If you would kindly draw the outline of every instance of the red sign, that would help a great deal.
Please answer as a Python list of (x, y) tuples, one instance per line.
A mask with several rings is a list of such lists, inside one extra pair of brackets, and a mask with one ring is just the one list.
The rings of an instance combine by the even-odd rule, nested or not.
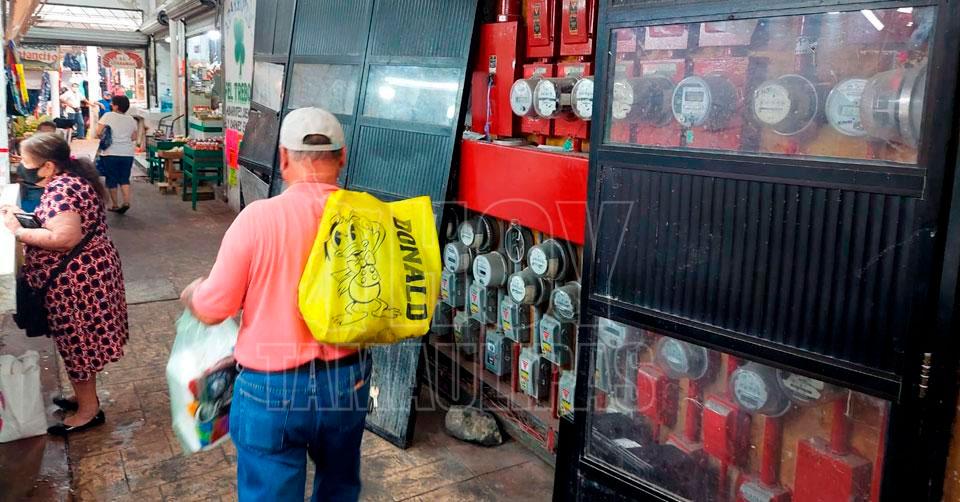
[(139, 69), (144, 67), (143, 57), (136, 52), (128, 51), (108, 51), (103, 55), (102, 62), (104, 67), (113, 68)]

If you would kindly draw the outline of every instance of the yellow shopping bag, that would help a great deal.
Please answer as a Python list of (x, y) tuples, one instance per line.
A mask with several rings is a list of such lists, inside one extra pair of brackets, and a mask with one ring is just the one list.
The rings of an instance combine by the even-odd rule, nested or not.
[(319, 227), (317, 236), (299, 285), (299, 308), (316, 341), (337, 345), (364, 345), (394, 342), (427, 334), (439, 293), (441, 259), (433, 211), (429, 197), (420, 197), (387, 204), (366, 193), (340, 190), (329, 196)]

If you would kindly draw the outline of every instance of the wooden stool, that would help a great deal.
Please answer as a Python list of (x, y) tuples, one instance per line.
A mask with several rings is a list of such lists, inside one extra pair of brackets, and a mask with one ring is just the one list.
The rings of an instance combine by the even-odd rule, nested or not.
[(157, 156), (164, 160), (164, 172), (165, 182), (157, 183), (158, 188), (162, 191), (167, 192), (170, 188), (175, 192), (182, 180), (182, 171), (175, 168), (174, 163), (182, 164), (183, 155), (183, 151), (158, 151)]

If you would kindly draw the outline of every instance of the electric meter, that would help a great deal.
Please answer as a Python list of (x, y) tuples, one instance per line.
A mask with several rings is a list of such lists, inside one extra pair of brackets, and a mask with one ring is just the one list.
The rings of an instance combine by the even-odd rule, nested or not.
[(482, 327), (480, 322), (470, 316), (465, 312), (460, 312), (454, 318), (453, 327), (455, 343), (459, 351), (466, 355), (474, 356), (477, 352), (480, 338), (480, 332)]
[(827, 97), (825, 105), (825, 112), (828, 123), (837, 131), (844, 135), (854, 137), (863, 137), (867, 134), (861, 121), (860, 103), (867, 83), (866, 79), (849, 79), (841, 82), (831, 90)]
[(626, 377), (635, 373), (637, 362), (637, 356), (643, 345), (639, 330), (604, 318), (599, 318), (598, 330), (597, 362), (595, 379), (597, 388), (608, 394), (625, 398), (629, 401), (630, 396), (634, 396), (636, 383), (633, 378)]
[(541, 358), (533, 348), (528, 347), (522, 350), (518, 362), (518, 380), (520, 391), (537, 400), (541, 400), (547, 397), (549, 393), (549, 386), (550, 370), (549, 363)]
[(593, 110), (594, 84), (594, 78), (589, 76), (578, 79), (574, 85), (571, 92), (571, 103), (574, 115), (581, 120), (588, 121), (592, 120)]
[(520, 272), (511, 275), (508, 282), (508, 291), (511, 298), (515, 303), (522, 305), (532, 305), (543, 304), (545, 300), (549, 299), (552, 288), (551, 284), (540, 277), (533, 271), (531, 267), (527, 267)]
[(802, 76), (793, 74), (782, 76), (776, 79), (763, 82), (754, 92), (752, 106), (755, 118), (763, 125), (770, 128), (776, 133), (787, 136), (798, 134), (808, 128), (813, 122), (818, 112), (819, 107), (817, 90), (814, 84)]
[(511, 87), (510, 96), (510, 105), (513, 112), (516, 116), (535, 118), (536, 114), (534, 107), (534, 88), (541, 79), (537, 77), (517, 80)]
[(534, 239), (531, 231), (514, 223), (504, 233), (504, 250), (508, 259), (515, 264), (521, 264), (528, 251), (534, 244)]
[(469, 270), (474, 254), (473, 250), (465, 245), (461, 242), (449, 242), (444, 248), (443, 260), (445, 270), (455, 274), (464, 273)]
[(469, 311), (471, 316), (482, 323), (496, 323), (498, 317), (497, 306), (497, 290), (484, 287), (477, 282), (473, 282), (469, 288)]
[(556, 118), (566, 113), (570, 113), (572, 108), (571, 96), (573, 87), (576, 83), (578, 79), (566, 77), (568, 78), (546, 78), (539, 81), (534, 89), (534, 108), (538, 117), (549, 119)]
[(441, 302), (455, 309), (461, 309), (465, 306), (466, 290), (466, 281), (463, 275), (447, 270), (441, 271), (440, 292)]
[(540, 343), (540, 350), (543, 357), (549, 361), (559, 366), (566, 366), (572, 359), (572, 349), (574, 342), (576, 330), (576, 323), (559, 319), (550, 314), (544, 314), (540, 320), (538, 330), (538, 336)]
[(483, 215), (474, 219), (465, 221), (460, 225), (458, 235), (460, 242), (471, 249), (483, 251), (488, 251), (495, 247), (497, 230), (494, 223), (488, 218)]
[(730, 391), (735, 402), (747, 412), (760, 414), (768, 416), (781, 416), (787, 412), (792, 404), (780, 387), (775, 369), (754, 362), (750, 362), (734, 370), (730, 378)]
[(782, 370), (777, 370), (777, 376), (780, 387), (791, 401), (800, 406), (809, 406), (818, 404), (833, 399), (842, 393), (842, 390), (832, 385), (813, 378), (808, 377)]
[(580, 284), (577, 282), (571, 282), (554, 290), (551, 299), (554, 311), (560, 319), (567, 320), (574, 320), (579, 316)]
[(482, 286), (490, 288), (497, 288), (502, 287), (506, 284), (506, 280), (508, 276), (508, 267), (506, 258), (499, 251), (481, 255), (476, 257), (473, 263), (473, 274), (476, 281)]
[(548, 239), (539, 244), (532, 247), (528, 254), (528, 263), (533, 272), (540, 277), (550, 280), (556, 280), (561, 278), (565, 275), (569, 259), (565, 247), (558, 241), (554, 239)]
[(656, 349), (656, 362), (672, 379), (685, 378), (697, 380), (705, 376), (709, 368), (709, 358), (707, 348), (693, 345), (673, 338), (663, 337), (658, 343)]
[(499, 313), (500, 327), (505, 336), (510, 339), (518, 342), (525, 343), (529, 342), (530, 336), (530, 310), (528, 306), (523, 305), (519, 305), (515, 302), (507, 294), (500, 300)]
[(678, 84), (674, 90), (672, 98), (672, 109), (675, 119), (684, 127), (703, 127), (708, 130), (721, 130), (732, 117), (737, 107), (737, 90), (729, 80), (718, 73), (701, 77), (697, 76), (687, 77)]
[(513, 346), (515, 342), (508, 339), (501, 333), (497, 331), (489, 331), (485, 336), (484, 367), (490, 372), (499, 377), (504, 377), (512, 374), (513, 364)]
[(576, 379), (576, 375), (575, 371), (570, 371), (564, 370), (561, 374), (558, 385), (558, 416), (573, 419), (575, 393)]
[(899, 139), (914, 148), (918, 143), (926, 83), (925, 68), (902, 68), (880, 73), (867, 81), (860, 103), (860, 115), (867, 134), (878, 139), (889, 140)]
[(452, 335), (453, 321), (453, 309), (448, 303), (440, 302), (435, 310), (434, 315), (431, 321), (431, 332), (438, 337), (446, 337)]
[(629, 120), (652, 125), (664, 125), (670, 121), (673, 116), (670, 105), (675, 86), (673, 81), (664, 75), (651, 74), (640, 78), (615, 80), (613, 91), (612, 117), (617, 120)]

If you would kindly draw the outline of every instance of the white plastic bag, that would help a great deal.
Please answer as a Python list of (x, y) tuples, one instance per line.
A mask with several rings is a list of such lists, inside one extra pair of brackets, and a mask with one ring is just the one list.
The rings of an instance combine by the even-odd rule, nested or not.
[(184, 451), (191, 453), (212, 447), (229, 435), (229, 411), (236, 371), (233, 352), (237, 340), (238, 326), (232, 319), (215, 326), (204, 325), (186, 310), (176, 323), (177, 334), (166, 368), (166, 373), (170, 396), (173, 429)]
[(41, 392), (39, 359), (39, 354), (35, 351), (27, 351), (24, 355), (17, 357), (10, 355), (0, 355), (0, 444), (47, 433), (47, 425)]

